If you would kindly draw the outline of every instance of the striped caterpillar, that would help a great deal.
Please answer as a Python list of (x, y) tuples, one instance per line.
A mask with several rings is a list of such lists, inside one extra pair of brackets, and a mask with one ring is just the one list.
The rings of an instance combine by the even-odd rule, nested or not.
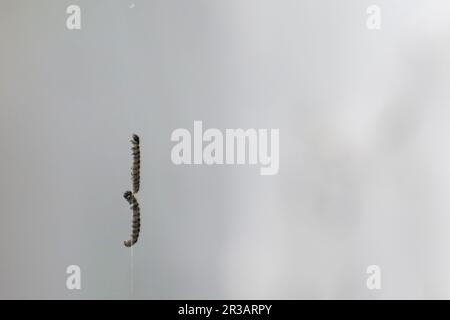
[(131, 172), (132, 191), (126, 191), (123, 196), (131, 206), (130, 208), (133, 212), (132, 225), (132, 231), (131, 238), (123, 242), (126, 247), (130, 247), (138, 241), (140, 229), (140, 209), (139, 204), (135, 198), (135, 194), (138, 193), (140, 186), (140, 154), (139, 137), (134, 133), (131, 140), (132, 146), (131, 150), (132, 150), (133, 161), (132, 165)]
[(132, 149), (131, 147), (132, 152), (133, 160), (131, 171), (132, 189), (134, 194), (138, 193), (140, 186), (140, 154), (139, 137), (135, 134), (133, 134), (131, 142), (132, 144)]
[(131, 247), (133, 245), (138, 241), (140, 229), (140, 208), (138, 203), (136, 199), (131, 191), (126, 191), (123, 196), (131, 206), (130, 209), (134, 210), (133, 211), (132, 229), (132, 233), (129, 240), (124, 241), (124, 245), (127, 247)]

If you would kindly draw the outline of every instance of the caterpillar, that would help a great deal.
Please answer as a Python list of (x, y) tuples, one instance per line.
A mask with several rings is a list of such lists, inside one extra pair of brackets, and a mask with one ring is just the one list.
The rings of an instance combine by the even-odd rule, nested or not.
[(132, 227), (132, 232), (129, 240), (124, 241), (124, 245), (127, 247), (131, 247), (133, 245), (138, 241), (140, 230), (140, 208), (138, 203), (135, 197), (131, 191), (126, 191), (123, 196), (131, 206), (130, 208), (133, 212)]
[(140, 186), (140, 149), (139, 142), (140, 140), (138, 136), (139, 135), (133, 134), (131, 142), (132, 144), (132, 149), (131, 147), (133, 159), (131, 173), (132, 189), (134, 194), (138, 193)]
[(132, 191), (126, 191), (123, 196), (130, 205), (130, 209), (133, 211), (132, 226), (132, 231), (131, 238), (123, 242), (126, 247), (130, 247), (138, 241), (140, 230), (140, 209), (139, 204), (135, 198), (135, 194), (138, 193), (140, 186), (140, 148), (139, 144), (140, 140), (138, 135), (133, 134), (131, 139), (132, 149), (131, 147), (133, 159), (131, 173)]

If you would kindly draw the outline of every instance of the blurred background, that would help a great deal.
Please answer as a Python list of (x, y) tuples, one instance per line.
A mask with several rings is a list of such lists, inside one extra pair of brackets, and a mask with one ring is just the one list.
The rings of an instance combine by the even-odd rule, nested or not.
[[(305, 299), (450, 299), (450, 171), (450, 125), (450, 2), (443, 0), (344, 1), (324, 0), (151, 0), (41, 0), (0, 0), (0, 298), (5, 299)], [(205, 128), (280, 128), (280, 172), (275, 176), (260, 176), (258, 166), (175, 166), (170, 159), (172, 130), (179, 128), (193, 129), (193, 120), (202, 120)], [(130, 211), (121, 194), (130, 187), (130, 134), (141, 135), (141, 236), (132, 253), (122, 244), (130, 235)], [(82, 290), (66, 289), (66, 268), (73, 263), (82, 269)], [(382, 290), (368, 291), (366, 267), (379, 264), (382, 274)], [(73, 3), (81, 7), (81, 30), (66, 29), (66, 8)], [(368, 30), (366, 7), (375, 4), (381, 7), (381, 30)]]

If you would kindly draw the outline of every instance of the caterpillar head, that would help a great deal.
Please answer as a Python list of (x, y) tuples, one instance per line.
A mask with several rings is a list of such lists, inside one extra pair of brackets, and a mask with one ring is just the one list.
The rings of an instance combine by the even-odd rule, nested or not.
[(127, 240), (123, 242), (126, 247), (131, 247), (132, 243), (131, 244), (131, 240)]
[(126, 191), (123, 196), (124, 196), (124, 198), (128, 201), (130, 201), (132, 198), (132, 192), (130, 191)]
[(132, 137), (132, 143), (138, 144), (139, 142), (139, 136), (135, 134), (133, 134)]

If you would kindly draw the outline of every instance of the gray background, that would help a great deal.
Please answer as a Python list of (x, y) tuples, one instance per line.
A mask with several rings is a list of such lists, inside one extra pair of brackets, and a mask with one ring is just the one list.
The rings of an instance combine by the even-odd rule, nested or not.
[[(151, 298), (326, 298), (450, 298), (450, 198), (449, 106), (450, 98), (450, 5), (449, 1), (273, 0), (50, 1), (0, 0), (0, 298)], [(259, 176), (259, 166), (175, 166), (170, 161), (171, 131), (181, 127), (192, 130), (194, 120), (202, 120), (205, 128), (280, 128), (280, 171), (276, 176)], [(129, 188), (130, 136), (134, 131), (141, 136), (142, 186), (139, 197), (142, 209), (142, 233), (131, 260), (130, 251), (121, 244), (130, 234), (130, 212), (121, 194)], [(82, 6), (82, 31), (66, 30), (66, 7), (72, 3)], [(377, 263), (382, 268), (382, 291), (369, 291), (366, 287), (366, 266)], [(382, 7), (382, 30), (372, 32), (366, 28), (366, 8), (373, 3)], [(82, 291), (66, 290), (66, 267), (74, 263), (82, 268)]]

